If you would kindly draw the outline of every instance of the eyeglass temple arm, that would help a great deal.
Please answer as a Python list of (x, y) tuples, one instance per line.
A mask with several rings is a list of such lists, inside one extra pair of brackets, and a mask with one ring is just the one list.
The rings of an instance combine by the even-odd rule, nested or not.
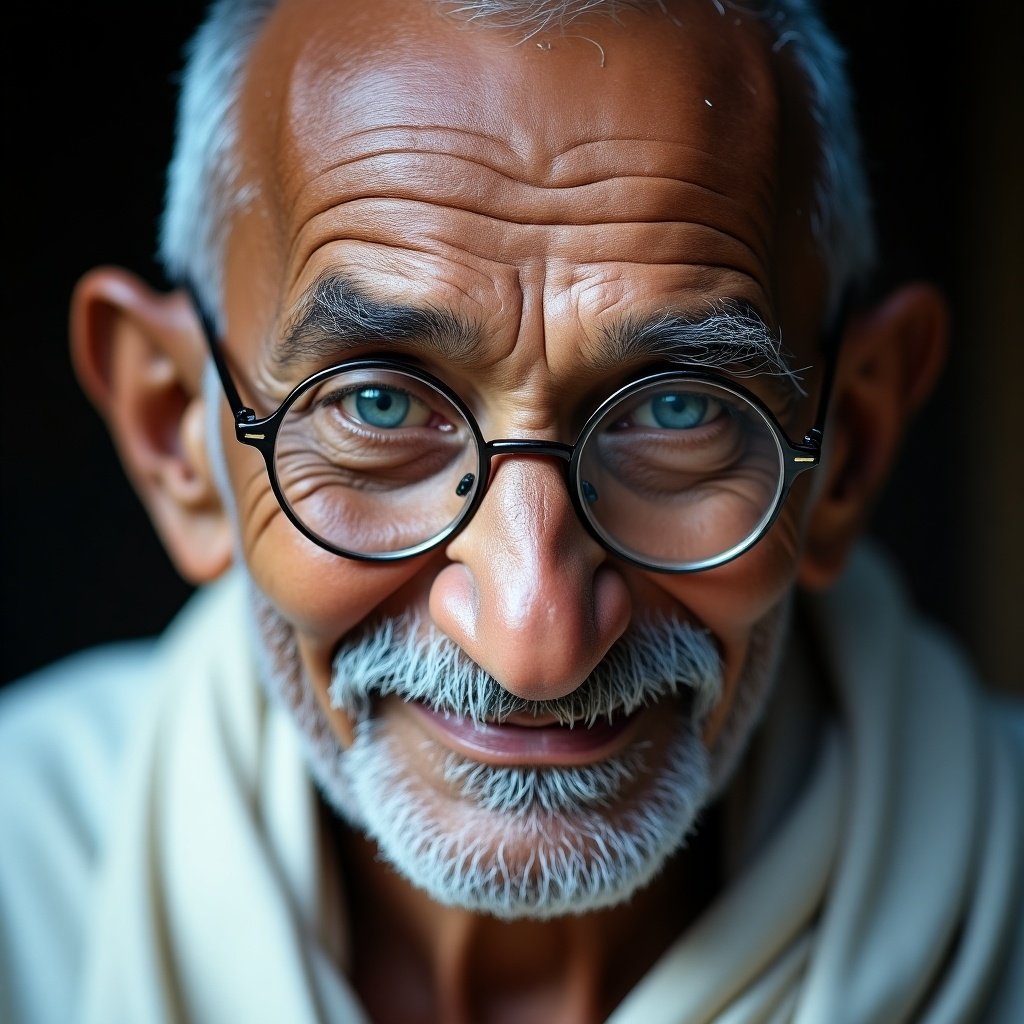
[(803, 439), (803, 446), (820, 451), (832, 390), (838, 356), (845, 327), (853, 302), (849, 289), (842, 299), (823, 339), (822, 348), (824, 363), (821, 387), (814, 423)]
[(256, 419), (255, 412), (244, 404), (241, 399), (222, 353), (217, 328), (212, 318), (207, 312), (195, 289), (190, 282), (184, 282), (181, 286), (188, 294), (199, 319), (205, 339), (233, 415), (237, 425), (253, 423)]

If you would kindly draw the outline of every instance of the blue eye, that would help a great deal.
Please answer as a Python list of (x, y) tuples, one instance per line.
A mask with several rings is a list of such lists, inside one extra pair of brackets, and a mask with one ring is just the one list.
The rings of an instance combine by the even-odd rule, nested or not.
[(638, 425), (651, 426), (672, 430), (688, 430), (705, 424), (715, 419), (721, 412), (721, 403), (708, 395), (697, 392), (681, 392), (663, 393), (638, 406), (633, 415), (634, 420)]
[(399, 391), (374, 387), (367, 387), (355, 393), (355, 409), (359, 417), (372, 426), (388, 429), (400, 426), (408, 413), (410, 405), (409, 396)]
[(342, 405), (348, 415), (357, 421), (380, 430), (425, 426), (431, 419), (432, 412), (425, 402), (401, 389), (372, 384), (368, 384), (346, 394), (342, 399)]

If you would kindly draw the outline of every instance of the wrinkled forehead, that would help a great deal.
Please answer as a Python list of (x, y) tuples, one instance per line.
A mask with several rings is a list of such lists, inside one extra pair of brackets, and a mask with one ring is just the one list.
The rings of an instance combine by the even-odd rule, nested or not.
[[(426, 0), (284, 0), (272, 16), (250, 62), (245, 92), (243, 128), (247, 156), (286, 209), (333, 170), (368, 157), (421, 152), (426, 159), (418, 163), (402, 159), (402, 174), (430, 173), (429, 153), (450, 152), (493, 166), (509, 177), (542, 187), (575, 186), (587, 179), (617, 175), (714, 176), (717, 186), (741, 202), (763, 203), (774, 188), (779, 112), (771, 50), (757, 19), (731, 11), (724, 16), (705, 0), (577, 20), (567, 27), (524, 38), (521, 31), (479, 27), (449, 13), (450, 6)], [(437, 182), (444, 191), (457, 191), (459, 181)], [(386, 184), (387, 159), (376, 166)]]
[[(250, 198), (234, 217), (225, 286), (248, 310), (240, 331), (269, 338), (320, 275), (362, 272), (388, 258), (388, 274), (405, 273), (401, 286), (377, 297), (456, 307), (481, 324), (529, 297), (524, 281), (547, 274), (548, 297), (592, 297), (591, 324), (603, 300), (648, 316), (663, 308), (688, 309), (727, 298), (750, 303), (771, 323), (784, 325), (790, 341), (810, 344), (822, 316), (823, 274), (807, 218), (816, 160), (802, 89), (788, 61), (774, 52), (769, 31), (757, 16), (698, 0), (577, 19), (566, 27), (532, 35), (468, 22), (435, 0), (281, 0), (266, 23), (249, 60), (240, 103), (241, 187)], [(337, 262), (342, 244), (359, 257)]]

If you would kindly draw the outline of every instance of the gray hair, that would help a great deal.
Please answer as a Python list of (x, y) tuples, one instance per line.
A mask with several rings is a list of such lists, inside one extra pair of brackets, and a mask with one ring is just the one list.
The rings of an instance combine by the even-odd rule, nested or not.
[[(232, 214), (254, 196), (254, 186), (241, 180), (238, 158), (238, 100), (248, 54), (276, 0), (216, 0), (187, 48), (174, 153), (170, 166), (158, 253), (171, 280), (189, 280), (214, 318), (221, 321), (222, 263)], [(770, 28), (774, 53), (786, 49), (808, 84), (808, 106), (818, 133), (819, 158), (810, 224), (828, 274), (827, 314), (834, 315), (847, 288), (864, 284), (875, 263), (875, 239), (867, 181), (862, 162), (844, 54), (808, 0), (709, 0), (724, 17), (727, 7), (754, 13)], [(581, 15), (601, 11), (613, 16), (624, 7), (666, 7), (662, 0), (440, 0), (468, 20), (521, 31), (525, 37), (565, 25)]]

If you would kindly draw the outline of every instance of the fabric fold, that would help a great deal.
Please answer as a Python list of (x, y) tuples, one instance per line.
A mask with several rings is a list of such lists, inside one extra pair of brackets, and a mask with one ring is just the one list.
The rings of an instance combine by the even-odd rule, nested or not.
[[(801, 614), (824, 661), (815, 684), (829, 687), (838, 706), (837, 731), (774, 836), (620, 1006), (608, 1024), (724, 1024), (785, 1021), (795, 1024), (1014, 1024), (1023, 1019), (1024, 972), (1007, 966), (1021, 927), (1024, 846), (1021, 772), (1003, 730), (994, 727), (976, 681), (957, 650), (935, 630), (916, 619), (904, 593), (879, 555), (865, 545), (833, 592), (803, 603)], [(994, 1003), (990, 995), (997, 973), (1004, 987)]]
[(329, 969), (317, 949), (317, 893), (318, 851), (314, 792), (304, 769), (294, 728), (262, 698), (242, 627), (246, 605), (241, 579), (231, 576), (196, 601), (165, 638), (167, 670), (125, 770), (130, 783), (118, 812), (118, 834), (102, 879), (101, 910), (87, 968), (82, 1019), (91, 1024), (136, 1024), (153, 1021), (276, 1021), (363, 1021), (362, 1012), (336, 968)]
[[(927, 631), (912, 628), (905, 599), (875, 563), (861, 558), (841, 590), (825, 596), (811, 612), (828, 657), (827, 674), (838, 695), (850, 751), (848, 812), (842, 826), (841, 857), (821, 924), (817, 951), (807, 982), (799, 1024), (910, 1020), (944, 960), (964, 914), (979, 808), (984, 806), (975, 707), (968, 688), (966, 670), (955, 655)], [(848, 624), (860, 624), (861, 637)]]

